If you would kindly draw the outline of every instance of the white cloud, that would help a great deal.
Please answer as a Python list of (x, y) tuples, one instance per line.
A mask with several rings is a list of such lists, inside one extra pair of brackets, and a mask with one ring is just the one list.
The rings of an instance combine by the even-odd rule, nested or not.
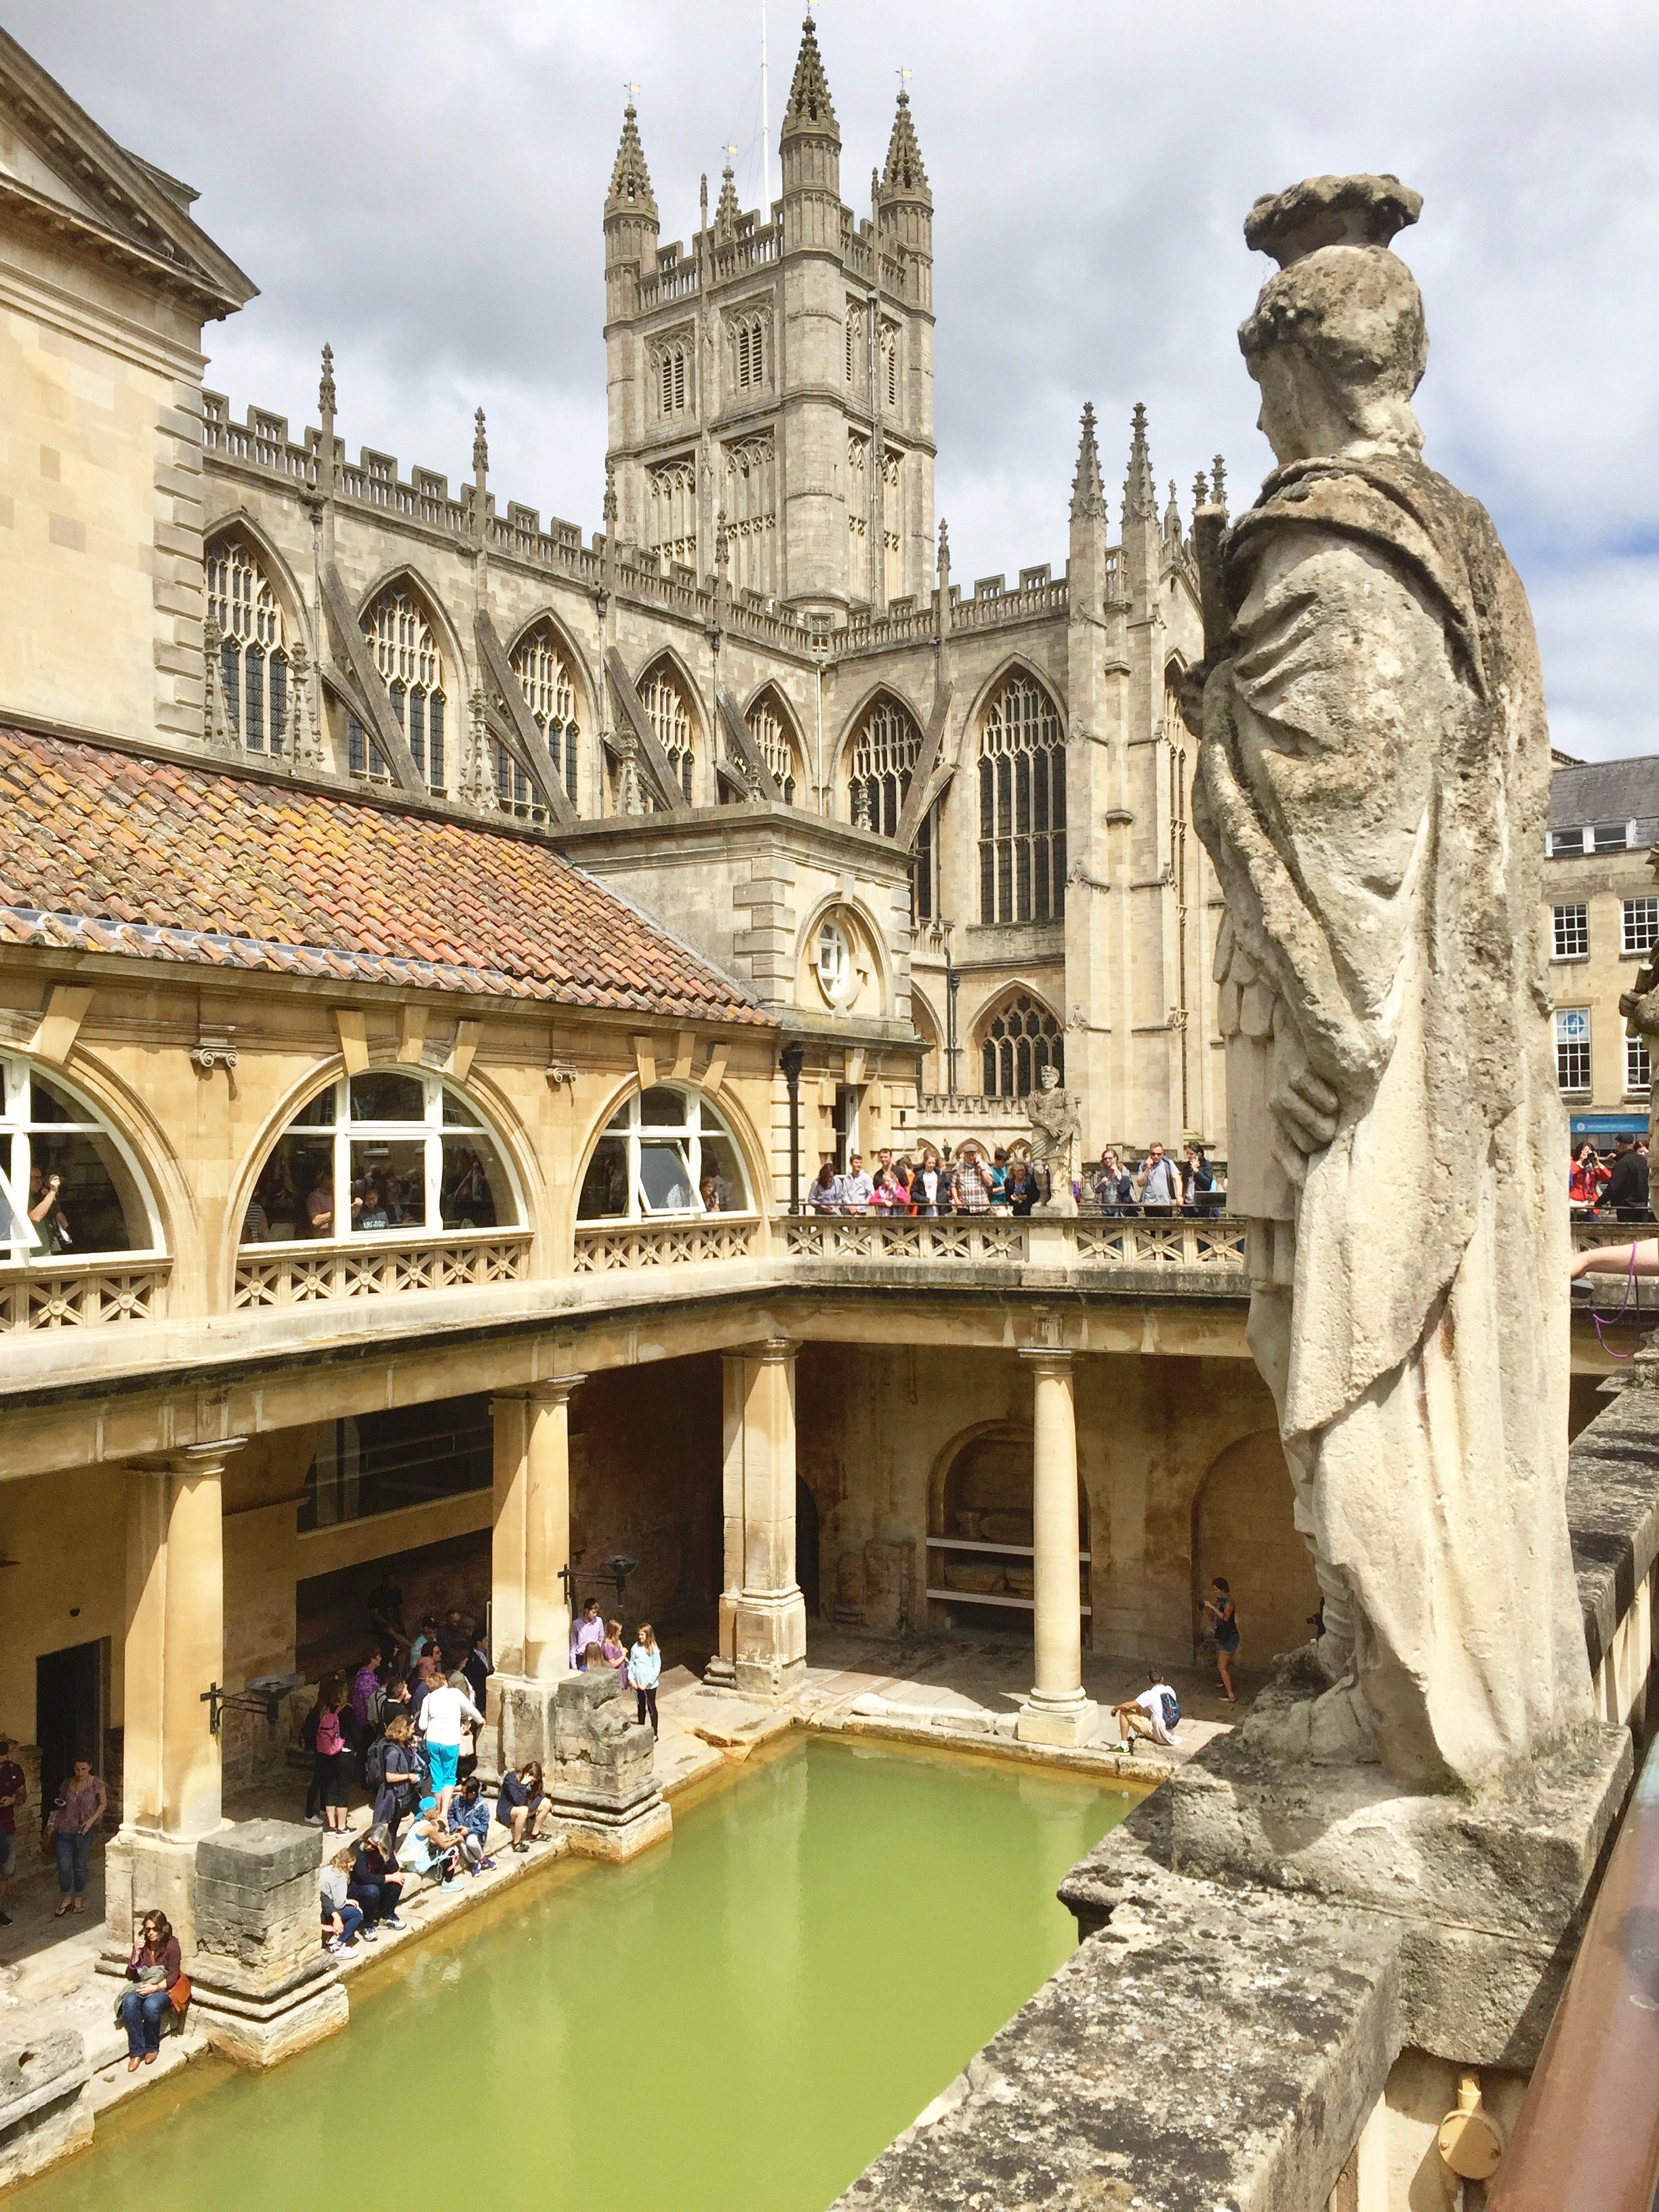
[[(885, 146), (898, 66), (905, 65), (936, 204), (938, 491), (960, 578), (1064, 557), (1066, 502), (1082, 399), (1099, 408), (1109, 479), (1121, 478), (1131, 404), (1147, 401), (1160, 485), (1224, 452), (1240, 497), (1267, 464), (1233, 332), (1264, 272), (1239, 234), (1251, 198), (1322, 168), (1389, 167), (1425, 192), (1423, 223), (1401, 243), (1425, 289), (1434, 350), (1420, 402), (1433, 461), (1490, 505), (1535, 600), (1559, 743), (1608, 755), (1659, 742), (1650, 704), (1659, 500), (1650, 466), (1659, 416), (1659, 13), (1642, 0), (1357, 0), (1237, 6), (1231, 0), (1052, 0), (1014, 12), (997, 0), (833, 0), (818, 30), (843, 136), (842, 196), (857, 206)], [(595, 6), (567, 0), (289, 0), (233, 11), (208, 0), (10, 0), (8, 27), (116, 137), (203, 188), (198, 215), (262, 288), (262, 298), (208, 338), (216, 387), (311, 420), (319, 344), (334, 343), (345, 437), (463, 477), (474, 404), (487, 406), (497, 494), (596, 526), (605, 437), (600, 215), (626, 81), (638, 79), (642, 133), (668, 238), (695, 228), (697, 180), (736, 142), (739, 181), (758, 194), (758, 0)], [(772, 4), (771, 124), (775, 133), (798, 38), (798, 17)]]

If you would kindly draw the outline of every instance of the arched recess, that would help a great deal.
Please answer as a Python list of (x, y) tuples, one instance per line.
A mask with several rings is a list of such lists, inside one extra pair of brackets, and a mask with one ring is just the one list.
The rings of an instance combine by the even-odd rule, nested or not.
[(838, 787), (845, 798), (848, 819), (890, 837), (895, 835), (922, 741), (921, 723), (915, 709), (890, 688), (883, 685), (868, 696), (851, 719), (838, 752), (841, 766)]
[(916, 987), (913, 977), (910, 996), (911, 1021), (922, 1042), (921, 1092), (925, 1096), (938, 1096), (945, 1090), (947, 1082), (943, 1027), (925, 995)]
[(521, 1142), (510, 1142), (498, 1102), (480, 1097), (480, 1089), (422, 1066), (395, 1063), (348, 1074), (337, 1060), (312, 1077), (264, 1132), (240, 1183), (232, 1243), (237, 1253), (272, 1245), (370, 1246), (378, 1242), (435, 1241), (531, 1227)]
[[(550, 611), (543, 611), (524, 624), (507, 648), (507, 658), (546, 750), (552, 774), (580, 811), (580, 764), (597, 725), (592, 684), (580, 653)], [(502, 797), (522, 805), (531, 799), (527, 781), (503, 747), (496, 747), (496, 782)]]
[[(1017, 1626), (1031, 1621), (1033, 1522), (1034, 1441), (1031, 1427), (1006, 1419), (975, 1424), (952, 1437), (935, 1462), (929, 1482), (927, 1589), (933, 1601), (971, 1608), (967, 1617), (977, 1626)], [(1079, 1494), (1080, 1569), (1079, 1603), (1088, 1619), (1089, 1596), (1090, 1511), (1087, 1492), (1079, 1471)], [(951, 1551), (951, 1539), (961, 1540), (965, 1548)]]
[(1054, 692), (1025, 663), (1011, 662), (981, 696), (970, 726), (975, 731), (980, 923), (988, 925), (1050, 921), (1064, 918), (1066, 867), (1066, 752), (1064, 720)]
[(727, 1098), (717, 1101), (696, 1084), (663, 1080), (643, 1092), (632, 1079), (617, 1091), (590, 1133), (575, 1182), (575, 1219), (580, 1226), (699, 1220), (718, 1213), (751, 1217), (766, 1210), (765, 1155), (750, 1125)]
[(43, 1269), (58, 1261), (161, 1256), (168, 1249), (167, 1222), (144, 1148), (134, 1142), (78, 1063), (73, 1074), (24, 1053), (0, 1049), (0, 1267)]
[(289, 566), (260, 526), (242, 509), (216, 522), (204, 541), (204, 573), (206, 612), (219, 629), (219, 687), (231, 729), (249, 751), (279, 755), (288, 750), (293, 708), (291, 672), (296, 653), (313, 651), (302, 597)]
[(1019, 981), (1007, 988), (981, 1012), (974, 1030), (974, 1047), (981, 1091), (987, 1097), (1022, 1098), (1040, 1087), (1042, 1069), (1051, 1066), (1063, 1084), (1065, 1070), (1064, 1030), (1058, 1014), (1040, 993), (1029, 984)]
[(1192, 1528), (1193, 1627), (1195, 1650), (1202, 1650), (1206, 1635), (1202, 1605), (1215, 1575), (1226, 1577), (1237, 1608), (1243, 1664), (1253, 1669), (1264, 1668), (1272, 1657), (1311, 1638), (1308, 1620), (1319, 1604), (1319, 1590), (1308, 1545), (1296, 1527), (1294, 1488), (1277, 1431), (1267, 1428), (1236, 1439), (1212, 1461), (1194, 1499)]
[(798, 934), (795, 963), (797, 1004), (822, 1010), (825, 1006), (835, 1013), (885, 1016), (892, 1002), (893, 979), (885, 939), (876, 921), (860, 903), (844, 901), (838, 890), (822, 898), (810, 911)]
[[(362, 596), (357, 617), (372, 659), (386, 689), (388, 701), (420, 776), (434, 793), (444, 793), (458, 763), (468, 678), (460, 641), (436, 593), (412, 566), (403, 563), (389, 570)], [(377, 772), (378, 749), (349, 708), (345, 713), (348, 769), (354, 774), (386, 773), (384, 763)]]
[[(650, 659), (635, 681), (635, 688), (656, 738), (667, 756), (688, 805), (696, 805), (701, 764), (708, 760), (707, 727), (698, 687), (685, 663), (672, 648), (664, 648)], [(660, 811), (653, 797), (652, 811)]]
[(807, 753), (794, 712), (775, 684), (769, 680), (760, 686), (744, 710), (744, 720), (787, 804), (795, 805), (804, 799), (808, 788)]

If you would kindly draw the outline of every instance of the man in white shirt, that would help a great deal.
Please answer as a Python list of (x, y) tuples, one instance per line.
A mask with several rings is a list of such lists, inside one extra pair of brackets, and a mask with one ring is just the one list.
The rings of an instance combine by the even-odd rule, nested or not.
[(1181, 1176), (1175, 1164), (1167, 1158), (1161, 1141), (1153, 1140), (1135, 1186), (1136, 1194), (1146, 1212), (1174, 1212), (1182, 1202), (1182, 1188)]
[(1179, 1703), (1172, 1688), (1149, 1669), (1148, 1687), (1135, 1698), (1118, 1705), (1112, 1709), (1120, 1729), (1118, 1750), (1131, 1749), (1135, 1740), (1143, 1736), (1164, 1747), (1175, 1747), (1179, 1744), (1173, 1724), (1179, 1719)]
[(427, 1741), (432, 1791), (437, 1799), (439, 1818), (447, 1821), (450, 1799), (455, 1788), (465, 1718), (482, 1728), (485, 1718), (465, 1690), (440, 1678), (423, 1700), (416, 1727)]
[(854, 1152), (849, 1158), (848, 1172), (842, 1179), (842, 1199), (844, 1210), (850, 1214), (862, 1214), (869, 1212), (874, 1185), (872, 1177), (864, 1170), (860, 1154)]

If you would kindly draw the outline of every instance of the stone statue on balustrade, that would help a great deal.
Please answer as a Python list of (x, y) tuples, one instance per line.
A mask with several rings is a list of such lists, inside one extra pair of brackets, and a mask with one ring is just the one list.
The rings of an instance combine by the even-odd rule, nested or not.
[(1030, 1126), (1032, 1168), (1043, 1178), (1047, 1195), (1031, 1209), (1037, 1216), (1069, 1217), (1078, 1212), (1074, 1187), (1079, 1175), (1082, 1140), (1081, 1095), (1060, 1086), (1057, 1071), (1050, 1065), (1041, 1069), (1039, 1089), (1026, 1097), (1025, 1106)]
[(1226, 896), (1215, 964), (1226, 1054), (1231, 1212), (1249, 1218), (1251, 1350), (1275, 1397), (1297, 1505), (1325, 1601), (1316, 1678), (1247, 1725), (1258, 1741), (1336, 1764), (1373, 1759), (1416, 1787), (1474, 1786), (1590, 1719), (1589, 1676), (1565, 1525), (1568, 1223), (1560, 1188), (1567, 1134), (1554, 1077), (1539, 884), (1550, 763), (1539, 660), (1526, 597), (1484, 509), (1427, 467), (1412, 402), (1428, 350), (1419, 290), (1389, 241), (1418, 217), (1421, 198), (1390, 176), (1312, 179), (1252, 208), (1245, 240), (1279, 262), (1239, 336), (1278, 466), (1235, 525), (1213, 506), (1195, 524), (1206, 611), (1206, 661), (1186, 708), (1201, 738), (1194, 817)]

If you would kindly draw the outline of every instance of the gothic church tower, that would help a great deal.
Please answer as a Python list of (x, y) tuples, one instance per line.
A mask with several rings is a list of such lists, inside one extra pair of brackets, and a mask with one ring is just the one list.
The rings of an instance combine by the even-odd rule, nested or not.
[(781, 191), (766, 221), (739, 208), (729, 167), (711, 222), (706, 200), (690, 248), (659, 243), (659, 216), (632, 104), (628, 108), (605, 209), (609, 447), (620, 539), (704, 580), (715, 569), (715, 534), (725, 516), (732, 588), (833, 623), (931, 592), (933, 524), (932, 199), (906, 94), (901, 90), (884, 170), (872, 173), (871, 215), (860, 220), (841, 200), (839, 131), (811, 18), (807, 17), (781, 133)]

